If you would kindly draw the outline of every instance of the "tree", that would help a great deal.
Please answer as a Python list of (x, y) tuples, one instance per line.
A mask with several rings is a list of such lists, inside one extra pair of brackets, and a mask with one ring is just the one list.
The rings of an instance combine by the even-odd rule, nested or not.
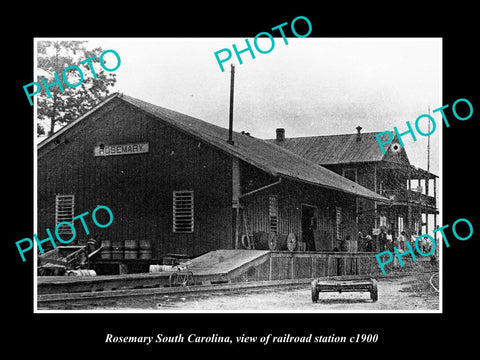
[[(49, 88), (52, 97), (48, 97), (47, 91), (42, 87), (42, 91), (38, 94), (37, 107), (37, 117), (39, 121), (37, 125), (37, 137), (45, 134), (45, 125), (48, 129), (48, 136), (52, 136), (56, 131), (92, 108), (110, 93), (110, 89), (116, 82), (116, 74), (105, 72), (99, 65), (99, 56), (103, 51), (100, 47), (89, 50), (83, 45), (88, 41), (38, 41), (37, 48), (38, 83), (41, 83), (41, 78), (45, 79), (46, 84), (51, 84), (55, 82), (54, 72), (56, 73), (62, 84), (64, 91), (62, 92), (59, 86), (55, 85)], [(75, 65), (81, 68), (83, 75), (83, 82), (77, 87), (70, 87), (63, 82), (62, 73), (70, 65)], [(81, 79), (78, 71), (71, 69), (65, 74), (69, 84), (78, 84)], [(97, 78), (94, 78), (87, 63), (80, 64), (80, 62), (93, 56), (97, 56), (92, 62)]]

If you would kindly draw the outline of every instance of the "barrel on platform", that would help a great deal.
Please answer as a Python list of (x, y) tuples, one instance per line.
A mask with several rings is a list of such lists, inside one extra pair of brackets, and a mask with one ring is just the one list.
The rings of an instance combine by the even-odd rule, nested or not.
[(151, 259), (152, 257), (152, 245), (150, 240), (139, 240), (139, 248), (138, 255), (139, 259)]
[(115, 240), (117, 241), (112, 241), (112, 252), (111, 250), (113, 260), (119, 260), (123, 259), (124, 253), (124, 246), (123, 241), (119, 240)]
[(101, 253), (101, 259), (111, 259), (112, 257), (112, 245), (110, 240), (104, 239), (103, 239), (101, 243), (102, 248)]
[(254, 245), (256, 250), (267, 250), (269, 249), (268, 240), (269, 233), (260, 231), (256, 232), (253, 232), (253, 237)]
[(286, 250), (290, 251), (294, 251), (297, 245), (297, 239), (294, 233), (284, 234), (279, 234), (269, 233), (269, 249), (273, 251), (282, 251)]
[(270, 234), (269, 232), (268, 242), (269, 248), (271, 251), (280, 250), (286, 250), (286, 235), (281, 234), (279, 235), (276, 234), (271, 232)]
[(273, 232), (265, 232), (262, 231), (258, 232), (253, 232), (254, 243), (255, 245), (255, 249), (260, 250), (283, 251), (283, 250), (294, 251), (297, 247), (298, 240), (294, 233), (284, 234), (277, 234)]
[(137, 240), (125, 240), (124, 247), (124, 259), (138, 259), (139, 247), (139, 241)]

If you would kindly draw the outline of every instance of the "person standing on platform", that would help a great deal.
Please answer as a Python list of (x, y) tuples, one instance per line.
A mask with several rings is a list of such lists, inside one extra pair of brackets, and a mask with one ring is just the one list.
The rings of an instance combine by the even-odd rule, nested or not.
[(416, 239), (416, 235), (415, 231), (412, 231), (411, 233), (410, 240), (410, 244), (413, 245), (414, 245)]
[(365, 252), (367, 251), (364, 239), (363, 233), (360, 230), (358, 233), (358, 238), (357, 240), (359, 251)]
[(373, 244), (373, 241), (371, 236), (370, 235), (366, 235), (365, 239), (367, 251), (369, 252), (373, 252), (374, 251), (373, 246), (374, 248)]
[(393, 237), (389, 228), (387, 231), (386, 237), (387, 245), (387, 250), (391, 252), (393, 252), (393, 246), (394, 248), (393, 241)]
[(401, 232), (398, 238), (398, 249), (404, 251), (407, 249), (406, 246), (406, 240), (405, 231), (401, 231)]
[(387, 233), (386, 235), (385, 230), (382, 226), (380, 229), (380, 233), (378, 236), (379, 243), (380, 247), (380, 251), (386, 251), (387, 249)]

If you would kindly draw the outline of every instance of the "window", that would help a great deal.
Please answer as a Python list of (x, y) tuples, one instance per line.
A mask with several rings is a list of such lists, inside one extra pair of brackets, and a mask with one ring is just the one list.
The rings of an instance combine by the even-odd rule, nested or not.
[(194, 195), (193, 191), (173, 191), (173, 233), (192, 233), (194, 230)]
[(277, 233), (278, 229), (278, 200), (276, 195), (270, 195), (269, 198), (269, 218), (270, 222), (269, 226), (270, 228), (270, 232), (272, 232)]
[[(68, 222), (73, 223), (74, 211), (74, 195), (56, 195), (55, 204), (55, 228), (57, 228), (57, 225), (62, 222)], [(58, 235), (73, 235), (73, 230), (71, 226), (67, 225), (61, 225), (58, 229)]]
[(336, 236), (337, 240), (342, 240), (343, 236), (343, 232), (342, 213), (342, 208), (340, 207), (336, 207)]

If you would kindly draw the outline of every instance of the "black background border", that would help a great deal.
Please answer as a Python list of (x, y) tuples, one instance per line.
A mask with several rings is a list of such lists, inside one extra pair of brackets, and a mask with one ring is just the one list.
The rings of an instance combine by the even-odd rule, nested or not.
[[(477, 193), (476, 154), (478, 154), (477, 125), (480, 108), (478, 100), (478, 85), (474, 91), (474, 83), (478, 82), (478, 38), (474, 34), (473, 5), (456, 4), (446, 9), (439, 7), (425, 8), (405, 5), (386, 8), (345, 5), (338, 9), (327, 9), (317, 5), (294, 9), (287, 5), (274, 5), (281, 11), (260, 11), (255, 7), (246, 7), (246, 3), (222, 5), (220, 9), (203, 3), (198, 10), (186, 5), (180, 12), (157, 4), (152, 5), (128, 4), (128, 9), (118, 4), (107, 10), (77, 4), (71, 9), (62, 8), (58, 15), (46, 8), (32, 9), (19, 13), (17, 25), (6, 28), (8, 54), (3, 57), (8, 80), (4, 90), (4, 107), (7, 111), (4, 122), (3, 188), (5, 192), (3, 259), (5, 264), (3, 297), (7, 304), (4, 308), (5, 315), (12, 320), (3, 322), (7, 332), (6, 345), (18, 350), (27, 345), (41, 355), (45, 348), (51, 353), (53, 347), (59, 356), (81, 345), (98, 354), (121, 354), (128, 348), (137, 352), (161, 353), (164, 349), (200, 351), (205, 348), (229, 355), (233, 345), (164, 344), (147, 347), (136, 344), (104, 344), (105, 335), (143, 335), (184, 333), (263, 336), (267, 334), (282, 335), (334, 334), (348, 336), (365, 333), (380, 334), (376, 344), (247, 345), (241, 344), (236, 348), (259, 351), (289, 348), (308, 351), (354, 350), (371, 352), (386, 349), (387, 353), (372, 353), (380, 356), (400, 352), (407, 356), (411, 351), (430, 353), (460, 345), (463, 352), (474, 346), (475, 324), (470, 321), (475, 313), (475, 262), (478, 251), (479, 221), (473, 206), (478, 198)], [(473, 104), (474, 114), (468, 121), (456, 121), (448, 110), (451, 127), (443, 129), (443, 224), (452, 224), (457, 218), (468, 218), (475, 228), (473, 237), (466, 241), (450, 240), (450, 248), (444, 249), (443, 282), (443, 314), (398, 313), (394, 314), (103, 314), (33, 314), (33, 268), (31, 256), (22, 264), (14, 242), (33, 235), (33, 110), (26, 100), (23, 86), (33, 80), (33, 37), (89, 37), (231, 37), (249, 38), (300, 15), (308, 17), (314, 27), (310, 37), (443, 37), (443, 104), (451, 104), (459, 98), (467, 98)]]

